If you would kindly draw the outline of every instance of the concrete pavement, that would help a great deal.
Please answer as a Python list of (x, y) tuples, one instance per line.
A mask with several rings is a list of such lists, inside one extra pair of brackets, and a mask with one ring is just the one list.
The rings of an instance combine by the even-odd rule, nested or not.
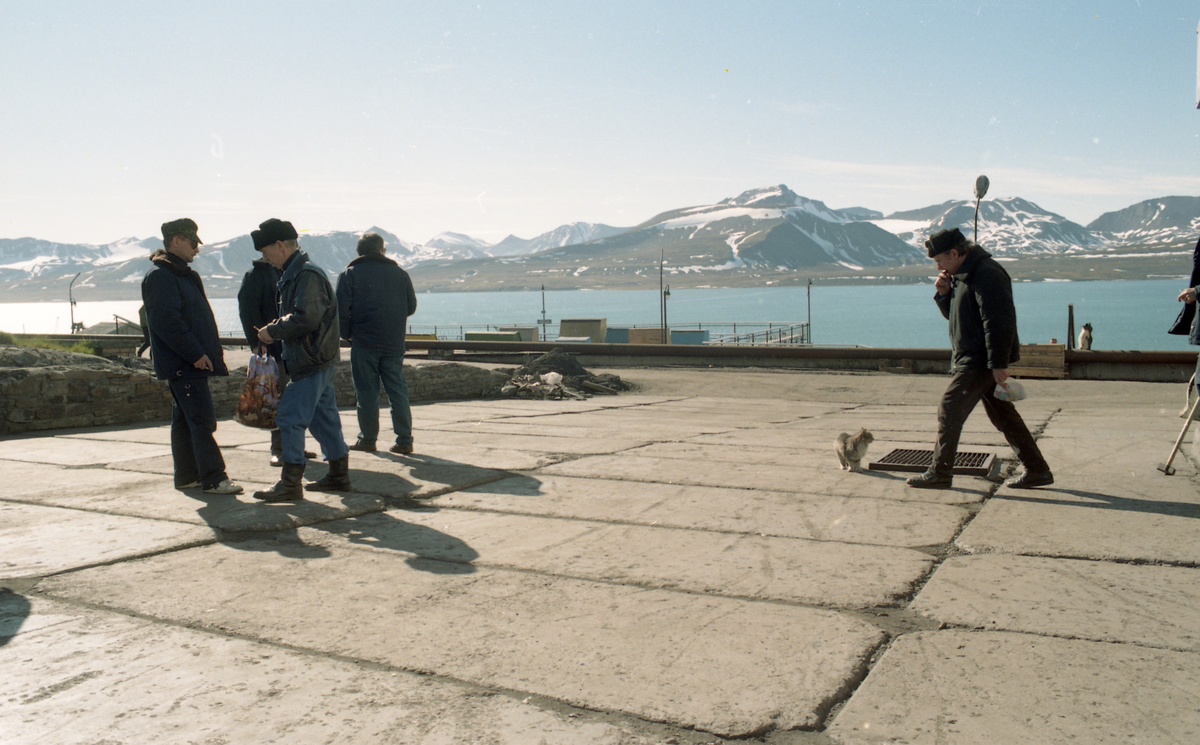
[[(868, 462), (896, 448), (930, 448), (942, 376), (622, 368), (611, 371), (640, 387), (633, 393), (580, 401), (474, 401), (415, 406), (416, 454), (351, 453), (352, 494), (309, 493), (305, 502), (279, 505), (173, 489), (166, 425), (56, 432), (0, 442), (0, 730), (6, 743), (308, 743), (706, 743), (741, 737), (772, 743), (1162, 743), (1200, 740), (1200, 496), (1191, 444), (1175, 459), (1176, 476), (1157, 472), (1179, 432), (1183, 385), (1027, 380), (1030, 398), (1018, 404), (1056, 473), (1054, 487), (1018, 492), (983, 478), (957, 477), (953, 491), (913, 491), (899, 472), (841, 472), (832, 450), (835, 435), (867, 426), (876, 436)], [(267, 433), (223, 421), (217, 433), (232, 477), (251, 491), (278, 478), (267, 462)], [(962, 449), (1012, 455), (980, 409), (967, 424)], [(347, 439), (356, 432), (353, 411), (342, 412)], [(323, 476), (325, 464), (312, 461), (307, 477)]]

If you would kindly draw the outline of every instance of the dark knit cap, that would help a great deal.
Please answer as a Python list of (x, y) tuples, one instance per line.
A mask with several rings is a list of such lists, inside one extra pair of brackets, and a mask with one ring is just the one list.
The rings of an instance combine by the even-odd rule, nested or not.
[(298, 233), (290, 222), (280, 220), (275, 218), (271, 218), (260, 224), (261, 238), (263, 246), (271, 245), (279, 241), (283, 241), (294, 240), (298, 238)]
[(944, 229), (929, 236), (925, 243), (929, 258), (933, 258), (945, 252), (957, 248), (965, 251), (967, 243), (966, 239), (958, 228), (948, 230)]
[(270, 245), (270, 242), (266, 241), (262, 231), (257, 229), (252, 231), (250, 235), (252, 239), (255, 250), (261, 252), (265, 246)]
[(181, 218), (176, 220), (163, 223), (161, 227), (164, 243), (168, 242), (170, 238), (176, 235), (182, 235), (200, 244), (204, 243), (198, 238), (198, 226), (196, 222), (189, 218)]

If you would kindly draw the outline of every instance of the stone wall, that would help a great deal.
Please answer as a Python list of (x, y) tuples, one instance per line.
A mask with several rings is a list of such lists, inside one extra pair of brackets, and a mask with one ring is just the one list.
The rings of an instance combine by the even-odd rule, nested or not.
[[(169, 421), (171, 417), (171, 397), (167, 384), (146, 371), (111, 365), (91, 365), (85, 368), (65, 366), (0, 368), (0, 435), (52, 429)], [(492, 398), (509, 378), (508, 374), (457, 363), (432, 363), (404, 367), (411, 402)], [(232, 416), (245, 380), (245, 367), (231, 371), (230, 376), (210, 379), (210, 387), (219, 419)], [(334, 376), (339, 408), (355, 407), (356, 402), (349, 362), (341, 362)], [(386, 406), (386, 395), (380, 401)]]

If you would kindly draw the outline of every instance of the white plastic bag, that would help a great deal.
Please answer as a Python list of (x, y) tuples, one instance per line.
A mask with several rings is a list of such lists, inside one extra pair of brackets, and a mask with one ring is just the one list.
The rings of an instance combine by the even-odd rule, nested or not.
[(1023, 385), (1018, 381), (1010, 378), (1003, 384), (998, 384), (995, 389), (995, 396), (998, 400), (1013, 402), (1025, 399), (1027, 395)]
[(562, 384), (562, 374), (555, 372), (549, 372), (541, 376), (541, 381), (547, 385), (556, 386)]

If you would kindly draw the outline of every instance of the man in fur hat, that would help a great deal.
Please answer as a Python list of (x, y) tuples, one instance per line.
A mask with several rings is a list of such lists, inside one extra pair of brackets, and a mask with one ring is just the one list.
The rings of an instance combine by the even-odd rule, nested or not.
[(1011, 279), (1003, 267), (978, 245), (970, 241), (957, 228), (935, 232), (925, 243), (929, 256), (941, 271), (935, 283), (935, 301), (942, 315), (948, 319), (952, 350), (951, 380), (938, 408), (938, 431), (931, 468), (921, 475), (908, 479), (907, 484), (914, 488), (947, 489), (952, 487), (952, 470), (963, 426), (974, 407), (981, 401), (990, 420), (1004, 436), (1024, 466), (1024, 474), (1006, 483), (1011, 488), (1032, 488), (1054, 484), (1053, 476), (1032, 435), (1013, 404), (995, 397), (996, 386), (1004, 387), (1009, 377), (1008, 366), (1020, 359), (1015, 307), (1012, 298)]
[(300, 482), (307, 464), (304, 448), (305, 430), (310, 431), (321, 447), (329, 466), (329, 473), (318, 481), (307, 484), (308, 488), (323, 491), (348, 491), (352, 487), (348, 471), (348, 448), (344, 440), (334, 389), (334, 375), (340, 356), (338, 305), (332, 285), (323, 270), (310, 261), (309, 256), (299, 248), (297, 232), (291, 223), (273, 218), (260, 224), (260, 249), (264, 258), (282, 273), (279, 286), (279, 318), (258, 329), (258, 340), (269, 345), (278, 340), (282, 342), (282, 361), (291, 379), (283, 392), (275, 421), (281, 433), (283, 473), (271, 490), (255, 492), (253, 497), (270, 502), (302, 500), (304, 485)]

